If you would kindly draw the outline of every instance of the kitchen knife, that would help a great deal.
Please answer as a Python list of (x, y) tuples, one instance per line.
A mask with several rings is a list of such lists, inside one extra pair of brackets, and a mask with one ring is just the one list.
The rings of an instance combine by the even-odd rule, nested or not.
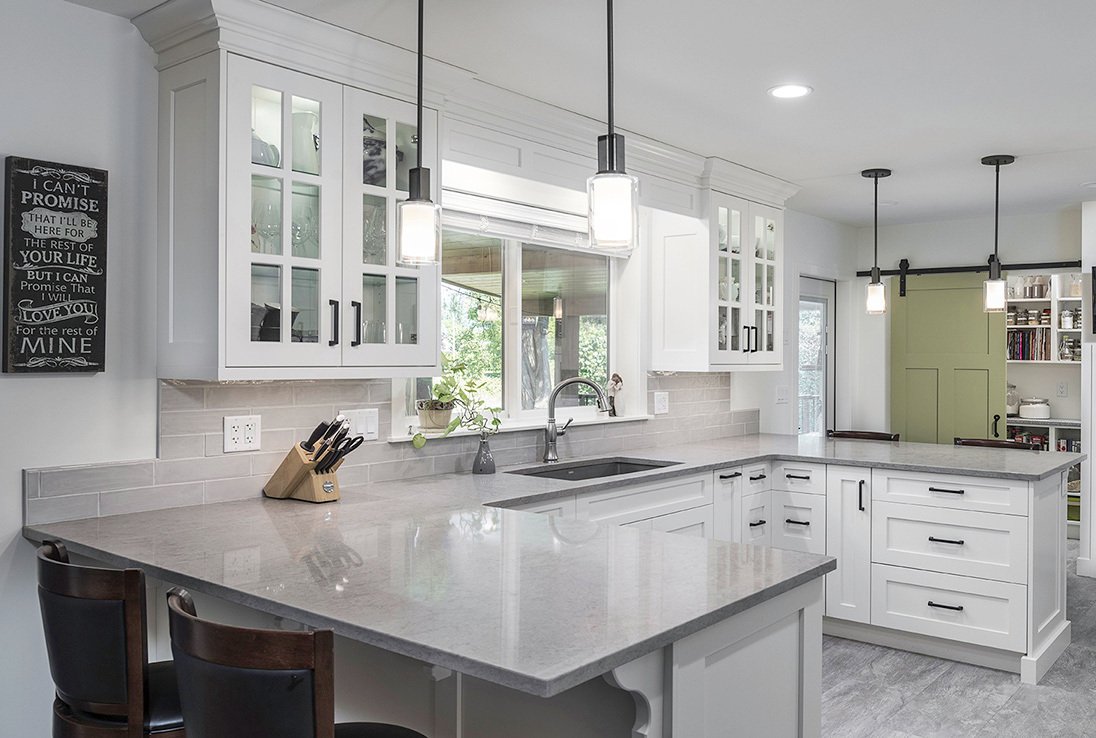
[(337, 429), (333, 434), (329, 433), (325, 435), (311, 459), (313, 462), (318, 464), (349, 431), (350, 426), (350, 422), (344, 419), (339, 425), (332, 425)]
[(330, 424), (322, 421), (314, 430), (307, 441), (301, 443), (301, 448), (310, 454), (314, 449), (317, 442), (326, 434), (330, 427)]
[(360, 435), (350, 439), (343, 439), (335, 448), (317, 467), (317, 472), (323, 474), (331, 471), (350, 453), (361, 445), (364, 441), (364, 437)]

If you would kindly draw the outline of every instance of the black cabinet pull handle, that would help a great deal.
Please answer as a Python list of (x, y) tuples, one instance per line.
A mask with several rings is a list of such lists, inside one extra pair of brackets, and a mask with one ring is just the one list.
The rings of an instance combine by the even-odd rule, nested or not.
[(749, 477), (750, 481), (759, 481), (767, 478), (767, 475), (763, 474), (755, 476), (751, 476)]
[(808, 521), (802, 521), (790, 519), (786, 519), (786, 524), (791, 524), (803, 526), (810, 526), (811, 523)]
[(336, 300), (332, 299), (328, 301), (332, 309), (332, 337), (329, 341), (329, 346), (335, 346), (339, 344), (339, 334), (340, 330), (339, 311), (340, 303)]
[(938, 543), (942, 543), (962, 546), (966, 542), (962, 539), (957, 540), (938, 538), (933, 536), (929, 536), (928, 539), (931, 542)]
[(965, 490), (960, 489), (956, 490), (934, 487), (931, 486), (927, 489), (931, 492), (936, 492), (954, 494), (965, 494)]
[(353, 348), (362, 344), (362, 303), (357, 301), (352, 301), (351, 304), (355, 312), (355, 337), (350, 344)]
[(859, 511), (865, 511), (863, 497), (866, 480), (859, 480), (858, 489), (858, 505)]
[(743, 334), (742, 337), (742, 349), (741, 349), (743, 353), (750, 353), (750, 326), (743, 326), (742, 329)]
[(766, 520), (762, 519), (755, 522), (751, 522), (748, 524), (750, 528), (762, 526), (766, 524)]
[(727, 480), (741, 477), (742, 475), (741, 471), (728, 474), (723, 474), (719, 475), (719, 480)]
[(812, 477), (809, 475), (804, 475), (786, 474), (786, 479), (791, 479), (809, 481)]
[(994, 439), (999, 437), (998, 425), (1001, 418), (1000, 414), (995, 414), (993, 417), (992, 431)]
[(756, 326), (752, 326), (751, 330), (753, 333), (753, 345), (752, 352), (756, 353), (760, 351), (759, 346), (759, 330)]
[(962, 606), (950, 605), (935, 603), (932, 601), (928, 601), (928, 606), (935, 608), (949, 610), (958, 612), (962, 612), (965, 608)]

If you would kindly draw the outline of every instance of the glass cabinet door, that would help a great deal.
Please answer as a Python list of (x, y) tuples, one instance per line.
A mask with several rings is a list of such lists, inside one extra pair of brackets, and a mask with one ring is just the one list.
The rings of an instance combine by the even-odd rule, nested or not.
[[(408, 197), (409, 171), (417, 165), (416, 106), (358, 89), (344, 88), (344, 128), (347, 142), (361, 141), (361, 145), (348, 143), (343, 157), (344, 223), (345, 248), (343, 253), (344, 289), (350, 312), (343, 324), (349, 333), (343, 359), (345, 366), (408, 366), (431, 367), (438, 363), (438, 311), (439, 271), (437, 266), (405, 266), (398, 263), (396, 251), (396, 203)], [(432, 111), (424, 111), (424, 159), (432, 174), (432, 198), (437, 203), (437, 115)]]
[(225, 357), (227, 366), (338, 366), (342, 361), (335, 317), (341, 292), (341, 152), (342, 90), (340, 85), (229, 54), (227, 85), (227, 133), (226, 282), (224, 288), (226, 335)]
[(715, 314), (712, 328), (713, 362), (721, 365), (745, 362), (750, 339), (748, 306), (749, 300), (749, 255), (745, 252), (746, 232), (746, 202), (713, 192), (711, 207), (713, 226), (712, 238), (715, 281)]
[(781, 320), (782, 284), (782, 241), (780, 213), (777, 209), (750, 203), (750, 248), (752, 252), (752, 309), (751, 324), (755, 330), (750, 355), (750, 362), (765, 364), (779, 363), (782, 356)]

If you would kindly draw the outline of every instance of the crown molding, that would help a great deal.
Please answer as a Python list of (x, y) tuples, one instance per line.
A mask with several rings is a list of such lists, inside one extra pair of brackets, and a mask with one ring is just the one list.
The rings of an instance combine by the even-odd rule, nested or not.
[[(416, 94), (415, 53), (259, 0), (168, 0), (131, 20), (158, 56), (160, 70), (213, 51), (232, 52), (344, 84), (411, 101)], [(605, 130), (602, 122), (479, 80), (469, 71), (428, 57), (426, 61), (424, 99), (445, 117), (550, 147), (590, 160), (592, 169), (596, 160), (596, 140)], [(708, 158), (621, 128), (628, 138), (627, 168), (633, 173), (657, 177), (659, 188), (710, 188), (779, 207), (800, 188), (792, 183), (720, 158)]]

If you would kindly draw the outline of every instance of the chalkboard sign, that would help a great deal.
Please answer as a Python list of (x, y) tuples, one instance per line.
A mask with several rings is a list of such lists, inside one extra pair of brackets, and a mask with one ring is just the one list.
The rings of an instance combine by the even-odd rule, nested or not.
[(4, 372), (104, 372), (107, 224), (107, 171), (17, 157), (6, 157), (7, 202), (5, 227), (4, 292)]

